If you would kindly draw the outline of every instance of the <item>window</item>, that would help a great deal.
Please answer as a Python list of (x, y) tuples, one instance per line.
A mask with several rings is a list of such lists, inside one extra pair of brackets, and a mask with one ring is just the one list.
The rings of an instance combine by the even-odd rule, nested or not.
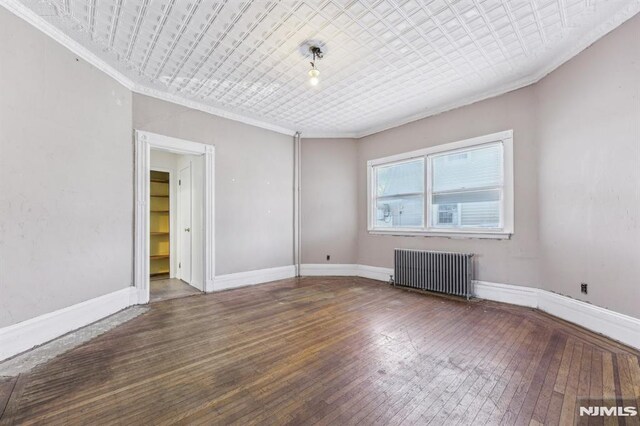
[(475, 236), (489, 238), (507, 238), (513, 233), (513, 197), (512, 130), (495, 134), (425, 149), (369, 162), (369, 231), (375, 233), (422, 235)]
[(376, 227), (385, 228), (419, 228), (423, 227), (424, 203), (424, 158), (377, 167), (375, 172), (376, 202)]
[(445, 153), (428, 156), (431, 172), (431, 191), (430, 196), (433, 213), (431, 226), (437, 228), (490, 228), (497, 229), (501, 228), (501, 199), (503, 168), (502, 163), (503, 151), (502, 143), (495, 143), (467, 149), (462, 152)]

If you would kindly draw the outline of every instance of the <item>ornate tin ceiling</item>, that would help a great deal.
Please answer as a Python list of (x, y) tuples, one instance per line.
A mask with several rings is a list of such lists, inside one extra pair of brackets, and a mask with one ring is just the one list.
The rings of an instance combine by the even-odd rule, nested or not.
[[(430, 0), (328, 1), (98, 0), (1, 0), (0, 3), (22, 16), (134, 90), (282, 132), (303, 131), (303, 135), (360, 136), (530, 84), (540, 78), (640, 10), (639, 0)], [(326, 44), (327, 55), (316, 63), (321, 73), (321, 84), (312, 88), (308, 83), (309, 57), (301, 54), (299, 46), (310, 38)]]

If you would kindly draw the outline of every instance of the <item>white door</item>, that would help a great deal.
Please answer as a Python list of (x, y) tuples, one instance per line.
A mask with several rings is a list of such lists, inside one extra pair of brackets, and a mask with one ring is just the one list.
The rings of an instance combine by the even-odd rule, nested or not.
[(178, 201), (179, 205), (178, 208), (179, 212), (178, 217), (179, 222), (178, 229), (179, 236), (178, 263), (178, 277), (187, 283), (191, 283), (192, 277), (192, 273), (191, 269), (192, 263), (192, 199), (191, 174), (191, 165), (179, 170)]

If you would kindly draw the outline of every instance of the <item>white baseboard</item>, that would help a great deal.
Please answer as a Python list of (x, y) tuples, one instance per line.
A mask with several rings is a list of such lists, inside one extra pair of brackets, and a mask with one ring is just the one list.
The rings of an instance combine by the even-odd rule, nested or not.
[(354, 264), (301, 264), (301, 276), (358, 276), (383, 281), (389, 281), (389, 277), (394, 273), (392, 268), (375, 267), (373, 266)]
[(213, 284), (213, 291), (218, 291), (241, 287), (273, 281), (295, 277), (295, 265), (290, 265), (286, 266), (257, 270), (215, 276)]
[[(474, 281), (474, 295), (479, 298), (539, 309), (557, 317), (576, 324), (636, 348), (640, 348), (640, 319), (632, 317), (548, 291), (529, 287), (478, 281)], [(47, 342), (67, 333), (90, 324), (130, 306), (139, 303), (138, 295), (134, 287), (130, 287), (0, 329), (0, 361)], [(214, 278), (214, 291), (229, 289), (294, 277), (295, 273), (295, 265), (223, 275)], [(393, 272), (391, 268), (374, 267), (365, 265), (307, 264), (301, 266), (302, 275), (311, 276), (359, 276), (386, 282)]]
[(474, 281), (473, 288), (473, 295), (478, 298), (534, 308), (538, 308), (538, 289), (529, 287), (494, 283), (481, 281)]
[(640, 319), (622, 314), (562, 295), (545, 290), (521, 286), (475, 281), (474, 286), (474, 295), (479, 298), (535, 308), (613, 339), (633, 347), (640, 349)]
[(300, 274), (303, 276), (357, 276), (358, 269), (358, 265), (354, 264), (300, 264)]
[(629, 316), (565, 296), (544, 290), (538, 290), (538, 309), (606, 336), (638, 349), (640, 349), (640, 319)]
[(389, 282), (390, 278), (394, 274), (393, 268), (389, 268), (379, 267), (364, 265), (358, 265), (357, 276), (387, 282)]
[(137, 303), (138, 296), (133, 286), (95, 298), (6, 327), (0, 329), (0, 361), (13, 356), (54, 339), (67, 333), (90, 324)]

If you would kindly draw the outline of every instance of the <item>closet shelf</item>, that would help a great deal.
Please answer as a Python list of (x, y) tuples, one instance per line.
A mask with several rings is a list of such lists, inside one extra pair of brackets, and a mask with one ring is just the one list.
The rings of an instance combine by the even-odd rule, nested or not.
[[(150, 219), (154, 226), (148, 231), (152, 242), (166, 244), (170, 238), (170, 220), (171, 216), (169, 204), (170, 198), (170, 184), (167, 172), (152, 171), (150, 178), (151, 183), (149, 193), (150, 213)], [(163, 253), (153, 252), (149, 253), (150, 268), (149, 275), (154, 278), (168, 278), (170, 274), (170, 269), (168, 264), (170, 260), (169, 247), (156, 247), (155, 250)]]

